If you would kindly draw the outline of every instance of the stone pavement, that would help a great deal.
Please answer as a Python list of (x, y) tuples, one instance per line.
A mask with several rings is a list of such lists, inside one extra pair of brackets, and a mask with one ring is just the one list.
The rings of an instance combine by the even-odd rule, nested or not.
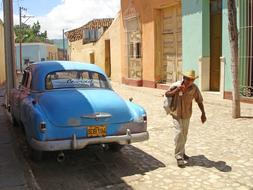
[(10, 122), (3, 106), (2, 105), (4, 102), (4, 90), (0, 88), (0, 145), (0, 190), (19, 190), (36, 189), (36, 185), (33, 185), (32, 174), (22, 155), (16, 148), (15, 142), (17, 142), (11, 131), (12, 124)]
[(242, 119), (232, 119), (231, 114), (231, 101), (221, 99), (218, 94), (208, 93), (203, 93), (205, 107), (207, 118), (207, 122), (203, 125), (200, 120), (200, 112), (196, 103), (193, 103), (193, 114), (191, 120), (186, 148), (186, 153), (191, 157), (187, 167), (183, 169), (177, 167), (173, 154), (174, 150), (174, 130), (171, 117), (166, 115), (162, 107), (164, 90), (153, 89), (141, 87), (137, 88), (115, 83), (113, 83), (113, 89), (125, 98), (133, 97), (133, 101), (145, 107), (148, 115), (148, 129), (150, 133), (150, 140), (146, 142), (133, 144), (134, 146), (151, 155), (165, 165), (165, 167), (161, 167), (156, 170), (148, 172), (143, 175), (122, 177), (126, 183), (134, 189), (202, 189), (253, 189), (253, 108), (253, 104), (241, 104)]

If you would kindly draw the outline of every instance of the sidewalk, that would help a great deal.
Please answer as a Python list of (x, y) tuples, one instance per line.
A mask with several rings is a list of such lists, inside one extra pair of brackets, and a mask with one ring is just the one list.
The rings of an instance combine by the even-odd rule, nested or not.
[(21, 155), (19, 149), (18, 151), (15, 144), (17, 141), (13, 138), (15, 138), (11, 131), (10, 127), (12, 127), (12, 125), (9, 120), (5, 109), (2, 105), (4, 102), (4, 90), (0, 88), (0, 145), (0, 189), (3, 190), (19, 190), (36, 189), (32, 187), (30, 179), (28, 180), (29, 176), (31, 175), (22, 155)]
[[(137, 91), (135, 90), (138, 89), (138, 93), (145, 94), (146, 94), (157, 97), (158, 99), (160, 96), (162, 102), (163, 100), (163, 96), (166, 90), (153, 88), (141, 87), (137, 87), (139, 88), (133, 87), (135, 86), (130, 86), (116, 82), (111, 82), (113, 87), (116, 91), (119, 90), (123, 90), (123, 92), (127, 90), (132, 91)], [(231, 114), (232, 112), (232, 100), (224, 99), (220, 96), (222, 95), (217, 92), (203, 91), (205, 92), (201, 92), (204, 99), (204, 104), (208, 104), (220, 106), (227, 108), (231, 108)], [(241, 108), (241, 116), (244, 117), (252, 116), (253, 118), (253, 104), (245, 103), (240, 102)], [(124, 98), (130, 98), (131, 96), (127, 97)]]

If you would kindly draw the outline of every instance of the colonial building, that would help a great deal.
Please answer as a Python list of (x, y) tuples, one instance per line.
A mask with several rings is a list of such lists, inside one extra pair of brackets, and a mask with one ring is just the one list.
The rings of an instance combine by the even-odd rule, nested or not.
[(16, 67), (19, 71), (22, 65), (22, 69), (30, 63), (34, 62), (52, 60), (58, 60), (58, 49), (56, 46), (56, 45), (45, 43), (22, 43), (22, 62), (20, 65), (20, 44), (18, 43), (15, 44), (16, 50)]
[[(227, 0), (202, 0), (198, 1), (188, 0), (121, 0), (122, 27), (121, 31), (122, 49), (122, 83), (139, 86), (156, 87), (160, 88), (169, 85), (182, 77), (180, 72), (190, 69), (195, 69), (200, 77), (196, 82), (202, 91), (213, 91), (225, 98), (231, 98), (232, 85), (231, 60), (228, 25), (228, 19)], [(253, 35), (252, 24), (252, 0), (237, 1), (238, 11), (238, 26), (239, 30), (240, 80), (242, 100), (252, 101), (253, 93), (252, 33)]]
[(75, 61), (79, 61), (91, 63), (95, 64), (101, 67), (112, 80), (120, 82), (121, 80), (121, 55), (120, 46), (121, 48), (120, 39), (120, 18), (118, 17), (114, 19), (110, 18), (100, 19), (95, 19), (91, 21), (79, 28), (66, 32), (67, 37), (69, 42), (69, 47), (68, 51), (71, 60)]
[[(215, 91), (223, 97), (226, 98), (231, 98), (232, 92), (231, 52), (229, 39), (228, 20), (227, 0), (212, 0), (194, 1), (182, 0), (183, 27), (183, 70), (193, 68), (198, 71), (200, 78), (198, 82), (202, 91)], [(240, 84), (242, 100), (249, 102), (253, 102), (251, 97), (253, 97), (253, 89), (252, 46), (252, 36), (253, 32), (252, 27), (252, 0), (237, 1), (238, 10), (237, 14), (238, 18), (239, 44)]]
[(122, 79), (123, 83), (139, 86), (156, 87), (161, 84), (172, 83), (180, 78), (179, 74), (182, 70), (182, 4), (180, 0), (121, 0), (122, 17), (123, 27), (121, 32), (122, 36), (122, 48), (123, 77)]
[(4, 40), (4, 26), (2, 21), (0, 18), (0, 86), (4, 85), (5, 81), (6, 81), (6, 77), (5, 62), (5, 55)]

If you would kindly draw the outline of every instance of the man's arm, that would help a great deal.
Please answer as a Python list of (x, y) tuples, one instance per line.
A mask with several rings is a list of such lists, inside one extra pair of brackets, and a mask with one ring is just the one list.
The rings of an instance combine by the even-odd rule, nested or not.
[(175, 87), (171, 89), (166, 92), (165, 95), (167, 97), (171, 97), (175, 95), (180, 89), (177, 87)]
[(206, 117), (203, 103), (201, 102), (202, 103), (198, 103), (198, 107), (199, 107), (202, 113), (201, 118), (202, 123), (205, 123), (206, 119)]
[(170, 97), (174, 96), (177, 92), (184, 90), (185, 90), (185, 86), (183, 85), (179, 85), (181, 86), (175, 86), (168, 90), (165, 94), (166, 97)]

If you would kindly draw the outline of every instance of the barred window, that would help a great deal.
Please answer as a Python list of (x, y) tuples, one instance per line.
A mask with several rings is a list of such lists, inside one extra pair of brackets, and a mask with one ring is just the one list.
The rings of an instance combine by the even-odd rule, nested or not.
[(240, 60), (240, 75), (241, 95), (249, 97), (253, 97), (253, 1), (251, 0), (242, 0), (244, 1), (239, 1), (239, 7), (240, 13), (239, 11), (240, 21), (240, 46), (239, 50)]

